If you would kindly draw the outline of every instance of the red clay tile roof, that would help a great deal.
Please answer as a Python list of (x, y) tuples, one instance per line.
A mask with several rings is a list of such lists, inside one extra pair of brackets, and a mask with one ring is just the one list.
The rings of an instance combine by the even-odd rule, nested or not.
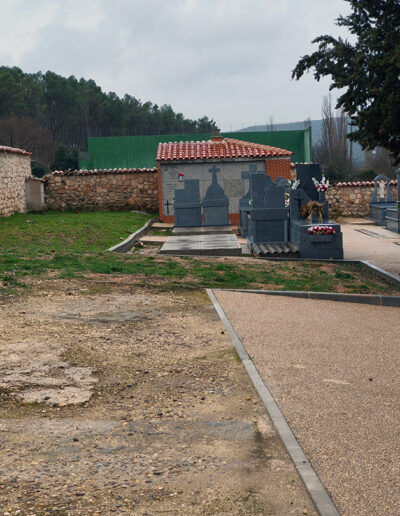
[(222, 142), (200, 141), (159, 143), (157, 153), (157, 161), (161, 161), (172, 160), (176, 161), (185, 160), (209, 159), (230, 158), (244, 158), (267, 157), (288, 157), (292, 155), (291, 151), (286, 150), (266, 145), (228, 138), (225, 138)]
[(6, 152), (16, 154), (31, 156), (32, 155), (30, 152), (20, 149), (12, 147), (4, 146), (0, 145), (0, 152)]

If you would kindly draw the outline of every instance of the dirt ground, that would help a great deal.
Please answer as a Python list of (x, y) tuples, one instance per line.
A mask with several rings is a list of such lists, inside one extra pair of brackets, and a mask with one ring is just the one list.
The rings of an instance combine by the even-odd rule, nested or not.
[(22, 297), (0, 299), (0, 515), (104, 515), (111, 514), (150, 515), (169, 514), (200, 515), (316, 515), (315, 510), (280, 441), (270, 423), (209, 299), (203, 291), (163, 291), (152, 288), (138, 288), (123, 277), (104, 280), (98, 277), (95, 281), (36, 279)]

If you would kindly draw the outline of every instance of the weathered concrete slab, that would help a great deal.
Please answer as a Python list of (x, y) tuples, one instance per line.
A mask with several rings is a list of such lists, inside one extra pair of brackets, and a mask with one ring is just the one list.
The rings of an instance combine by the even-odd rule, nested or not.
[(209, 226), (187, 227), (175, 227), (172, 232), (174, 236), (175, 235), (181, 236), (185, 235), (208, 234), (215, 234), (232, 233), (232, 226), (228, 225), (229, 226)]
[(160, 254), (187, 255), (198, 255), (221, 256), (237, 256), (242, 254), (242, 250), (236, 236), (232, 234), (200, 234), (192, 235), (170, 236), (167, 241), (160, 250)]
[(152, 224), (152, 228), (155, 229), (172, 229), (173, 227), (173, 223), (155, 222)]
[(168, 236), (158, 235), (145, 235), (139, 240), (143, 243), (148, 244), (160, 244), (166, 242), (166, 241), (168, 238)]

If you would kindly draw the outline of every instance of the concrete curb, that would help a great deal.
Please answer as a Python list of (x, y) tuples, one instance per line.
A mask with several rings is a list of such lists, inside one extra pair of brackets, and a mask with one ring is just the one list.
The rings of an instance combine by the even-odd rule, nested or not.
[(146, 233), (149, 227), (157, 219), (151, 219), (143, 226), (138, 230), (134, 233), (133, 233), (126, 239), (122, 242), (106, 250), (112, 252), (117, 252), (122, 253), (126, 252), (131, 249), (144, 233)]
[(271, 420), (283, 443), (313, 502), (320, 516), (341, 516), (328, 494), (319, 478), (308, 460), (301, 447), (268, 388), (263, 381), (255, 366), (220, 305), (211, 289), (205, 289), (228, 333), (245, 368), (267, 411)]
[(368, 261), (361, 261), (358, 263), (360, 263), (369, 268), (373, 270), (376, 274), (390, 282), (395, 284), (400, 287), (400, 279), (395, 275), (379, 267)]
[(400, 278), (393, 274), (367, 261), (346, 259), (313, 259), (297, 258), (275, 257), (255, 257), (260, 260), (279, 261), (285, 261), (316, 262), (337, 263), (360, 264), (370, 269), (383, 278), (390, 282), (400, 286)]
[(400, 307), (400, 296), (383, 296), (379, 295), (357, 294), (336, 293), (324, 292), (294, 291), (257, 290), (245, 289), (220, 289), (227, 291), (248, 293), (278, 296), (294, 297), (298, 298), (311, 299), (327, 300), (331, 301), (348, 302), (373, 305)]

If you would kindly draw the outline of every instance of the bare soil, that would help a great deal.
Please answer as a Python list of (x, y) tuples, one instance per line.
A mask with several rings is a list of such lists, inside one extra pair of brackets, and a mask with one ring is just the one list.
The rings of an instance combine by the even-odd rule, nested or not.
[(123, 514), (138, 515), (178, 514), (187, 515), (317, 515), (311, 501), (261, 405), (221, 323), (205, 293), (201, 291), (170, 291), (134, 286), (124, 277), (103, 279), (99, 276), (96, 281), (63, 280), (52, 278), (32, 280), (26, 293), (18, 298), (2, 298), (0, 305), (0, 515), (91, 515)]

